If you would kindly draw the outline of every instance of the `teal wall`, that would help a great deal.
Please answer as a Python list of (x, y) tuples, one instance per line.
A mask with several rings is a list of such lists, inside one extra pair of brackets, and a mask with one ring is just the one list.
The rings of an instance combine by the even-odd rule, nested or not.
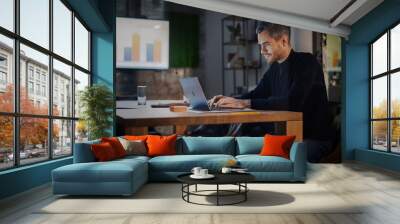
[(49, 161), (43, 163), (31, 165), (10, 170), (0, 172), (0, 182), (1, 186), (0, 195), (0, 199), (22, 192), (41, 185), (48, 183), (51, 179), (51, 171), (56, 168), (62, 166), (67, 165), (72, 163), (72, 157), (57, 160)]
[(112, 24), (107, 23), (107, 22), (102, 13), (100, 9), (99, 5), (104, 4), (104, 2), (114, 2), (114, 0), (66, 0), (85, 22), (87, 25), (92, 31), (99, 32), (109, 32), (110, 30), (110, 25)]
[(351, 27), (351, 34), (343, 47), (345, 54), (344, 58), (345, 72), (343, 83), (344, 84), (343, 113), (342, 125), (344, 136), (342, 144), (343, 151), (342, 155), (344, 160), (356, 160), (389, 169), (398, 170), (400, 166), (399, 156), (391, 155), (390, 159), (388, 159), (387, 153), (383, 153), (369, 150), (369, 91), (369, 43), (395, 23), (400, 22), (400, 0), (386, 0), (372, 11), (361, 19)]
[[(114, 38), (114, 1), (104, 0), (89, 0), (85, 1), (79, 0), (66, 0), (80, 16), (92, 31), (92, 36), (91, 40), (92, 44), (92, 70), (93, 74), (92, 79), (93, 83), (102, 83), (108, 86), (114, 92)], [(0, 172), (0, 199), (22, 192), (47, 183), (51, 181), (51, 171), (56, 168), (62, 166), (72, 163), (72, 157), (49, 161), (42, 163), (26, 166), (10, 170)], [(114, 132), (115, 128), (110, 126), (110, 132)]]
[(113, 93), (114, 99), (113, 122), (113, 126), (109, 128), (110, 135), (115, 135), (116, 126), (115, 111), (115, 78), (114, 74), (115, 68), (114, 56), (115, 36), (115, 1), (99, 0), (97, 6), (99, 10), (103, 16), (105, 22), (109, 28), (107, 32), (102, 32), (93, 31), (91, 40), (92, 42), (92, 83), (100, 83), (108, 86)]

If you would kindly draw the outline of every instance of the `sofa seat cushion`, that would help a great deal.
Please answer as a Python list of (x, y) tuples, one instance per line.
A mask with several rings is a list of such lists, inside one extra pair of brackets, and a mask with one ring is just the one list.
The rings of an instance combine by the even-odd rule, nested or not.
[(239, 164), (242, 168), (247, 168), (249, 172), (293, 172), (293, 164), (291, 160), (286, 159), (282, 157), (272, 156), (249, 155), (239, 155), (235, 157), (238, 160)]
[(228, 160), (235, 159), (232, 155), (214, 154), (209, 155), (205, 154), (203, 155), (183, 155), (165, 156), (161, 156), (155, 157), (149, 160), (149, 170), (153, 172), (155, 171), (172, 172), (170, 171), (177, 172), (190, 172), (193, 167), (200, 167), (208, 169), (214, 172), (218, 171), (226, 164)]
[(115, 160), (114, 159), (114, 163), (116, 161), (129, 161), (127, 162), (134, 160), (136, 160), (146, 162), (151, 158), (147, 156), (129, 155), (131, 156), (126, 156), (126, 157)]
[(100, 162), (80, 163), (72, 164), (57, 168), (52, 172), (53, 176), (53, 181), (62, 182), (132, 182), (132, 177), (141, 172), (147, 172), (147, 162), (137, 159), (125, 159), (105, 162)]

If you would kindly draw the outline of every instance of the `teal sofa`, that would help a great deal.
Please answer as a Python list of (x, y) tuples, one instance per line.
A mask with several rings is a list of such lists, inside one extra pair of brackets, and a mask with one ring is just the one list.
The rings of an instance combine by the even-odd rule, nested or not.
[(240, 167), (245, 168), (260, 182), (304, 182), (306, 178), (306, 151), (304, 143), (293, 143), (290, 153), (290, 159), (272, 156), (262, 156), (258, 155), (263, 145), (263, 137), (183, 137), (178, 139), (176, 145), (177, 155), (151, 157), (143, 156), (128, 156), (121, 159), (105, 162), (96, 162), (89, 145), (99, 142), (95, 141), (75, 144), (74, 163), (52, 170), (52, 185), (54, 194), (81, 195), (132, 195), (143, 185), (148, 182), (176, 181), (176, 177), (181, 174), (190, 172), (193, 167), (199, 166), (208, 169), (212, 172), (217, 172), (230, 160), (236, 160)]

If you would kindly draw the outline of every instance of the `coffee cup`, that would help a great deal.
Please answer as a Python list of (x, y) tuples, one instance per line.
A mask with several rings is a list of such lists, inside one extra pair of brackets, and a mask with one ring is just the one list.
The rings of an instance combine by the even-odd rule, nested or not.
[(200, 176), (207, 176), (208, 174), (208, 169), (201, 169), (200, 172)]
[(202, 167), (196, 167), (192, 168), (191, 172), (195, 175), (199, 176), (200, 175), (201, 175), (200, 171), (202, 170)]
[(224, 173), (229, 173), (233, 170), (231, 168), (227, 167), (222, 167), (222, 168), (221, 172)]

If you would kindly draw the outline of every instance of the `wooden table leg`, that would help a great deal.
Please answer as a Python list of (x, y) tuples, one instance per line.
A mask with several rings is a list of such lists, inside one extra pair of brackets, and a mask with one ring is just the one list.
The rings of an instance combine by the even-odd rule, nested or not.
[(174, 128), (176, 130), (174, 130), (177, 135), (184, 135), (187, 127), (186, 125), (175, 125)]
[(289, 135), (294, 135), (296, 136), (296, 140), (294, 141), (302, 142), (303, 140), (303, 121), (287, 121), (286, 124), (286, 134)]
[(126, 127), (125, 130), (125, 134), (128, 135), (147, 135), (148, 133), (148, 127)]

